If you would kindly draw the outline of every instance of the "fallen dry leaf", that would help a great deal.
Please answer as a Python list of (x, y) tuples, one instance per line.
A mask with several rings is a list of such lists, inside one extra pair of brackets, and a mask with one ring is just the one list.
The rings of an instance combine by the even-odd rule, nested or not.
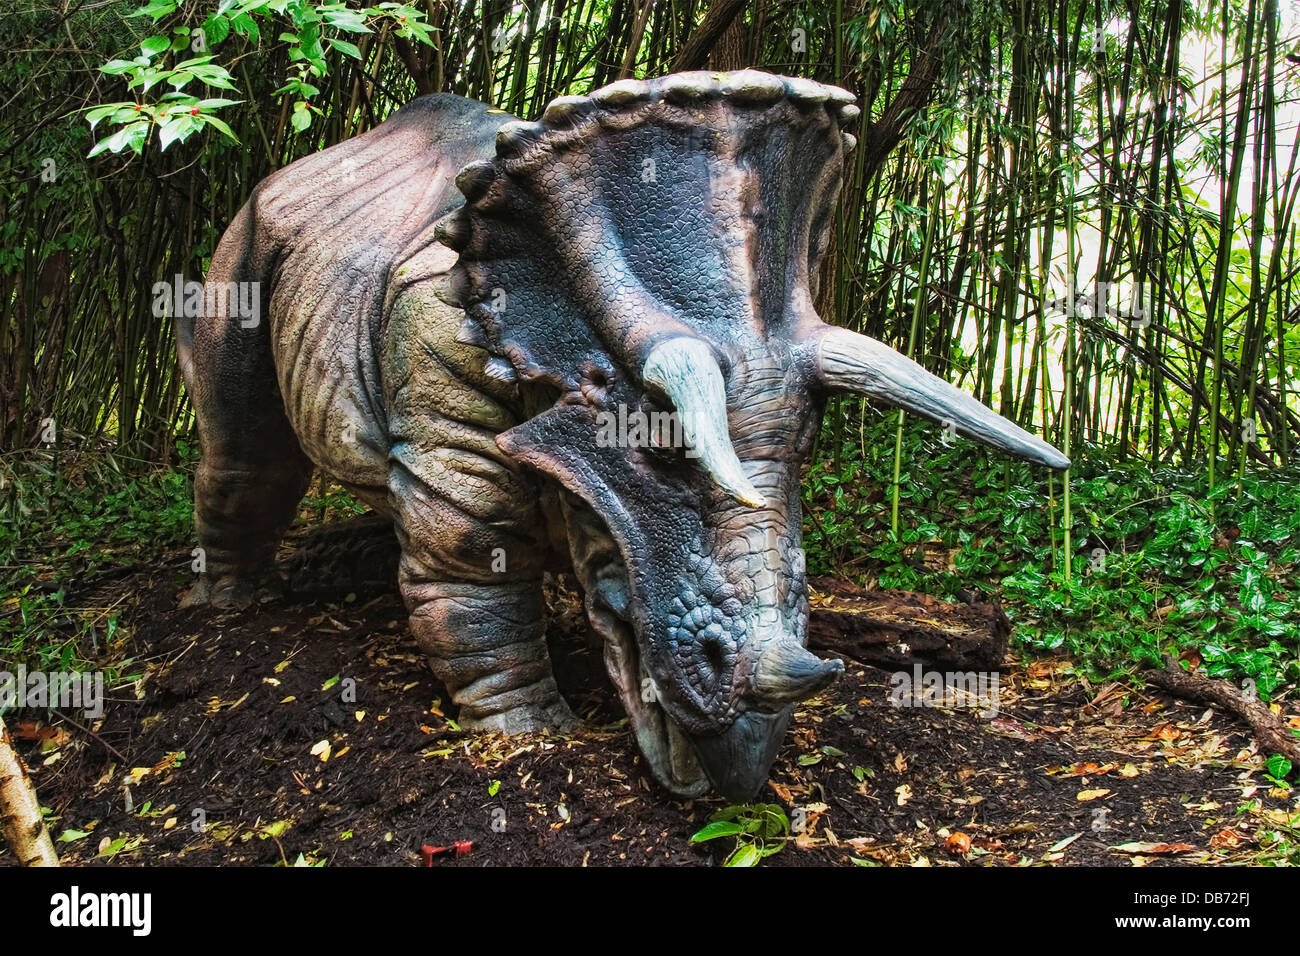
[(240, 706), (251, 694), (246, 693), (235, 701), (223, 701), (219, 697), (213, 696), (208, 700), (204, 711), (209, 715), (214, 715), (222, 711), (232, 710)]
[(14, 728), (14, 734), (18, 739), (29, 740), (38, 740), (45, 742), (53, 740), (60, 744), (65, 743), (70, 739), (70, 735), (55, 725), (41, 725), (34, 721), (27, 720), (18, 723)]
[(1161, 855), (1172, 855), (1197, 851), (1197, 847), (1182, 843), (1165, 843), (1133, 842), (1110, 847), (1110, 849), (1123, 853), (1132, 854)]
[(1082, 833), (1076, 833), (1071, 836), (1062, 839), (1052, 846), (1044, 856), (1044, 860), (1048, 862), (1055, 862), (1061, 860), (1064, 856), (1065, 849), (1082, 836)]
[(1108, 789), (1086, 789), (1079, 792), (1076, 797), (1077, 800), (1083, 802), (1094, 800), (1104, 797), (1112, 792)]
[(964, 855), (970, 851), (972, 843), (971, 837), (965, 833), (959, 832), (954, 832), (948, 836), (945, 842), (946, 849), (951, 853), (958, 855)]
[(810, 803), (798, 809), (803, 811), (802, 824), (802, 832), (810, 834), (816, 829), (817, 822), (829, 809), (829, 805), (821, 802)]
[(1051, 676), (1069, 670), (1074, 666), (1071, 661), (1063, 659), (1051, 659), (1032, 663), (1026, 668), (1026, 672), (1029, 676), (1037, 678)]
[(1154, 728), (1150, 736), (1156, 739), (1170, 741), (1177, 739), (1182, 735), (1182, 732), (1168, 723), (1164, 723)]
[(1099, 775), (1105, 774), (1119, 766), (1113, 762), (1102, 765), (1092, 762), (1081, 762), (1068, 767), (1048, 768), (1048, 774), (1055, 772), (1067, 777), (1073, 777)]
[(183, 758), (183, 753), (177, 752), (166, 753), (162, 760), (161, 760), (152, 767), (152, 772), (157, 773), (174, 768), (179, 760)]
[(989, 722), (989, 727), (998, 733), (1027, 741), (1034, 741), (1039, 739), (1038, 735), (1034, 734), (1017, 721), (1003, 718), (995, 718)]
[(1210, 846), (1217, 849), (1226, 848), (1233, 848), (1239, 845), (1240, 838), (1237, 832), (1231, 828), (1227, 828), (1213, 835), (1210, 841)]

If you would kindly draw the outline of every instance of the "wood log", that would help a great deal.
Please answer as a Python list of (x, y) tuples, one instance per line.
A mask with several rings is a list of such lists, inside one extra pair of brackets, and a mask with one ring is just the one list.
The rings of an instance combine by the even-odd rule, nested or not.
[(918, 663), (930, 671), (996, 671), (1002, 669), (1011, 630), (1010, 621), (996, 603), (952, 604), (929, 595), (906, 591), (861, 591), (844, 582), (827, 578), (810, 579), (809, 646), (815, 650), (831, 651), (860, 662), (892, 671), (905, 670)]
[(1232, 713), (1250, 727), (1263, 752), (1270, 755), (1279, 754), (1290, 760), (1293, 766), (1300, 767), (1300, 740), (1293, 735), (1288, 725), (1256, 696), (1224, 680), (1211, 678), (1183, 670), (1175, 658), (1165, 655), (1165, 669), (1150, 669), (1143, 672), (1144, 679), (1172, 695), (1200, 704), (1218, 706)]
[(14, 747), (9, 733), (0, 717), (0, 834), (23, 866), (59, 866), (59, 861), (41, 813), (40, 805), (26, 767)]

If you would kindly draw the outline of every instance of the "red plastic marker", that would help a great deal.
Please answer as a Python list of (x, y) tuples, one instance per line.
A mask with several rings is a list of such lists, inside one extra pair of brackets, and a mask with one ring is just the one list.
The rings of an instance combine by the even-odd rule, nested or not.
[(457, 859), (469, 854), (473, 845), (473, 841), (456, 841), (450, 846), (433, 846), (425, 845), (421, 846), (421, 852), (424, 857), (425, 865), (431, 867), (433, 863), (433, 856), (452, 852)]

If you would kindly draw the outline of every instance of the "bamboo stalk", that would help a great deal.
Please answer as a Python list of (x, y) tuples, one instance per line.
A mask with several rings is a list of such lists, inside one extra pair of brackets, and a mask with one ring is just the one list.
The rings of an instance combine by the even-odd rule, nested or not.
[[(927, 285), (932, 246), (939, 216), (942, 188), (935, 188), (926, 223), (915, 299), (912, 315), (906, 355), (910, 358), (914, 357), (921, 319), (927, 295)], [(891, 529), (896, 538), (898, 532), (899, 493), (905, 413), (901, 407), (898, 411), (893, 467), (893, 478), (891, 490)]]

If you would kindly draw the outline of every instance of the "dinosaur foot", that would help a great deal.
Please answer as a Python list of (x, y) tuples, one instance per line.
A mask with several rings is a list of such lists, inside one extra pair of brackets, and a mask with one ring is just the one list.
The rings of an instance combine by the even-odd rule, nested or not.
[(459, 725), (466, 730), (499, 732), (509, 734), (538, 732), (546, 730), (562, 734), (570, 733), (581, 727), (581, 721), (574, 715), (566, 702), (561, 698), (556, 697), (546, 703), (521, 705), (498, 713), (477, 717), (469, 717), (462, 714)]
[(219, 610), (243, 610), (257, 603), (264, 603), (284, 597), (285, 587), (278, 575), (216, 576), (204, 574), (182, 598), (179, 605), (183, 608), (196, 607), (209, 607)]

